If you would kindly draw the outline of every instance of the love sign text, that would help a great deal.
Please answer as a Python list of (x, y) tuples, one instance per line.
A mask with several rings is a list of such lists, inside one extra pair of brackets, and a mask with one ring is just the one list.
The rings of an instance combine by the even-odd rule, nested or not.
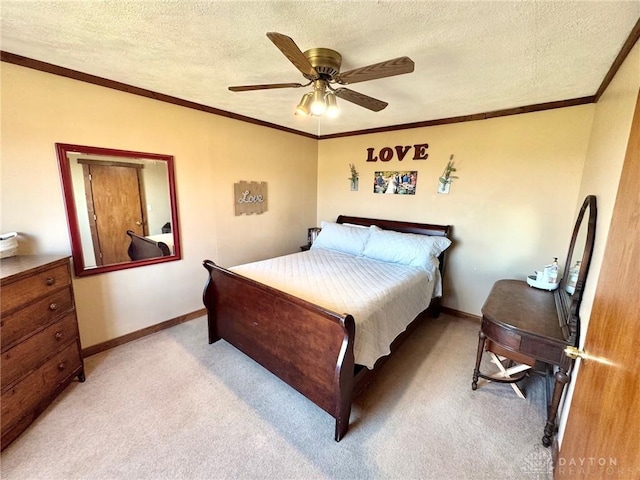
[(250, 190), (246, 190), (242, 192), (242, 196), (238, 199), (238, 203), (262, 203), (264, 200), (263, 195), (259, 194), (254, 195), (250, 195)]
[(384, 147), (376, 154), (375, 147), (367, 148), (367, 162), (375, 162), (379, 160), (383, 162), (391, 161), (395, 156), (400, 161), (402, 161), (412, 149), (412, 160), (426, 160), (428, 157), (427, 149), (429, 145), (425, 143), (426, 144), (405, 145), (407, 146), (397, 145), (394, 147)]

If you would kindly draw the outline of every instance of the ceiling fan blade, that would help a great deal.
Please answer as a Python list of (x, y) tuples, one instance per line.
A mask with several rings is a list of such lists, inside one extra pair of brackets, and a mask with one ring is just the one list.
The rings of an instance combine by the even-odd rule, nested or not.
[(291, 38), (285, 35), (275, 32), (268, 32), (267, 36), (275, 45), (302, 74), (309, 78), (316, 79), (318, 78), (318, 74), (307, 58)]
[(229, 91), (238, 92), (248, 91), (269, 89), (288, 88), (296, 88), (306, 86), (299, 83), (280, 83), (278, 84), (262, 84), (239, 86), (232, 86), (228, 87)]
[(388, 103), (346, 88), (339, 88), (334, 91), (335, 95), (343, 99), (373, 111), (377, 112), (383, 110), (388, 104)]
[(410, 73), (414, 71), (414, 63), (410, 58), (405, 56), (370, 65), (345, 72), (339, 74), (337, 81), (341, 84), (350, 84), (387, 77)]

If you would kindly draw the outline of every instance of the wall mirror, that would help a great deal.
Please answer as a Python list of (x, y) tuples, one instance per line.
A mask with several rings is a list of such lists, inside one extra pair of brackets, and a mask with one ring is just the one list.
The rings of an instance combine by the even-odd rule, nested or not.
[(77, 276), (83, 276), (181, 259), (173, 159), (170, 155), (154, 154), (85, 146), (57, 143), (56, 147), (71, 241), (74, 269)]
[(579, 212), (574, 227), (562, 278), (558, 288), (555, 292), (558, 311), (561, 317), (560, 321), (565, 339), (572, 345), (576, 346), (579, 338), (579, 309), (593, 251), (597, 216), (596, 197), (590, 194), (585, 199)]

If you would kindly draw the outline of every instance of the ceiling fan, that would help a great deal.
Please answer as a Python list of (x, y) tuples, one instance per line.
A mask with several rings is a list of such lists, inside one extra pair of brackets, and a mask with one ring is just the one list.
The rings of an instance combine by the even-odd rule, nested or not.
[(302, 52), (291, 37), (275, 32), (268, 32), (267, 36), (309, 82), (305, 84), (297, 83), (283, 83), (234, 86), (229, 87), (229, 91), (238, 92), (269, 89), (288, 88), (298, 88), (313, 85), (313, 91), (305, 94), (296, 109), (296, 114), (320, 116), (326, 112), (330, 117), (338, 113), (336, 96), (342, 99), (376, 112), (383, 110), (388, 103), (344, 87), (333, 88), (334, 84), (345, 85), (409, 73), (414, 71), (414, 63), (410, 58), (405, 56), (366, 66), (344, 72), (340, 72), (342, 57), (337, 51), (325, 48), (314, 48)]

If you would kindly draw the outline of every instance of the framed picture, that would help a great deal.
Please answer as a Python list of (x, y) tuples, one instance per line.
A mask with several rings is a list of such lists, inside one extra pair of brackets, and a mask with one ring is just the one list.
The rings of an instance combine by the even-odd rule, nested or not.
[(374, 181), (373, 192), (379, 194), (414, 195), (416, 190), (418, 171), (379, 171), (374, 173)]

